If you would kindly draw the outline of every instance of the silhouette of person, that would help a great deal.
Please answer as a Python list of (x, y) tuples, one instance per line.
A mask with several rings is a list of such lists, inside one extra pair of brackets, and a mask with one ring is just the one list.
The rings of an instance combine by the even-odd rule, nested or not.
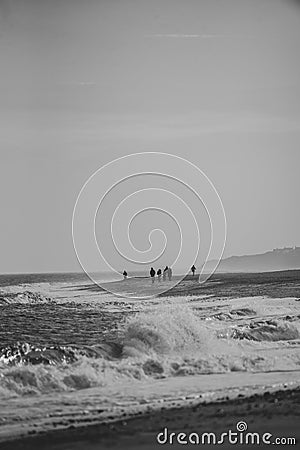
[(191, 269), (193, 276), (194, 276), (196, 269), (195, 265), (194, 264), (191, 268)]
[(158, 269), (157, 273), (158, 281), (160, 282), (161, 281), (161, 277), (162, 273), (161, 269)]
[(152, 283), (154, 283), (155, 279), (155, 275), (156, 273), (153, 267), (151, 267), (150, 272), (151, 280), (152, 278)]
[(163, 279), (165, 282), (167, 274), (168, 270), (168, 266), (166, 266), (163, 272)]
[(124, 270), (123, 273), (124, 280), (127, 279), (128, 274), (126, 270)]
[(170, 282), (172, 279), (172, 269), (170, 266), (168, 269), (168, 278)]

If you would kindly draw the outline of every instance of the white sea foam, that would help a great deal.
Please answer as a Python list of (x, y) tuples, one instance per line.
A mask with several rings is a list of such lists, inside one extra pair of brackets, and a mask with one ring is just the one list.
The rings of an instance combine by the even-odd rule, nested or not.
[[(128, 319), (122, 331), (121, 354), (117, 358), (114, 346), (108, 344), (87, 349), (85, 354), (75, 351), (75, 361), (71, 363), (64, 361), (52, 365), (19, 363), (13, 367), (3, 363), (0, 367), (0, 396), (32, 395), (62, 391), (74, 391), (96, 386), (112, 386), (116, 381), (132, 379), (135, 383), (142, 379), (181, 376), (212, 373), (223, 373), (233, 371), (256, 371), (289, 370), (298, 369), (300, 364), (299, 341), (294, 326), (287, 322), (283, 323), (277, 320), (277, 329), (274, 323), (264, 324), (265, 334), (260, 333), (260, 338), (252, 341), (243, 339), (234, 339), (232, 331), (237, 327), (235, 323), (224, 329), (228, 331), (220, 337), (220, 321), (216, 320), (205, 321), (190, 306), (179, 301), (169, 305), (152, 305), (150, 310), (139, 313)], [(277, 337), (275, 343), (274, 332)], [(292, 341), (285, 340), (286, 337)]]

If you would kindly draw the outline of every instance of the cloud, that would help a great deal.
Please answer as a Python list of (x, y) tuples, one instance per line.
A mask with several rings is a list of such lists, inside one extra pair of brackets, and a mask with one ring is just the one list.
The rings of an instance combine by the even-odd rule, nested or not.
[(89, 81), (81, 81), (79, 82), (75, 83), (77, 82), (73, 83), (80, 86), (95, 86), (96, 84), (95, 82)]
[(95, 86), (96, 84), (95, 82), (91, 81), (73, 81), (75, 82), (70, 82), (71, 85), (78, 86)]
[(68, 86), (85, 87), (89, 87), (96, 86), (96, 82), (92, 81), (68, 81), (64, 82), (58, 83), (63, 86)]
[(253, 36), (249, 35), (239, 35), (217, 34), (188, 34), (178, 33), (175, 33), (171, 34), (154, 34), (146, 35), (146, 37), (159, 38), (171, 38), (192, 39), (217, 39), (236, 38), (253, 38)]

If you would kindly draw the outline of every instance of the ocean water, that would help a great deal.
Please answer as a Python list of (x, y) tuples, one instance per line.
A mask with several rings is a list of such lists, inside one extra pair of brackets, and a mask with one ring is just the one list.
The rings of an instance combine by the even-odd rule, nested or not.
[[(59, 283), (65, 283), (71, 285), (75, 284), (90, 283), (90, 279), (86, 273), (82, 272), (77, 272), (71, 273), (55, 273), (11, 274), (0, 274), (0, 288), (8, 286), (28, 285), (40, 283), (46, 283), (50, 284)], [(95, 279), (100, 282), (106, 282), (115, 281), (121, 278), (121, 274), (119, 278), (115, 273), (109, 272), (96, 272), (92, 274)]]
[[(168, 296), (138, 300), (117, 297), (95, 286), (82, 274), (45, 274), (35, 275), (0, 276), (0, 398), (8, 400), (71, 393), (97, 388), (100, 396), (109, 389), (114, 402), (114, 386), (129, 383), (148, 383), (152, 385), (155, 380), (183, 378), (204, 374), (253, 373), (266, 373), (278, 371), (298, 371), (300, 367), (300, 319), (298, 298), (240, 297), (238, 285), (234, 296), (227, 296), (207, 294), (206, 288), (197, 287), (194, 280), (185, 281), (185, 294), (176, 297)], [(149, 279), (127, 280), (132, 290), (149, 290)], [(217, 281), (218, 290), (222, 281)], [(188, 295), (191, 290), (195, 295)]]

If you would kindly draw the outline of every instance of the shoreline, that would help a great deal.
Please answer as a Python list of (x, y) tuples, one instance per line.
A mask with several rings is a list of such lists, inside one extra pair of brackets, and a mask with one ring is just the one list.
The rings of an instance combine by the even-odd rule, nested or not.
[[(159, 408), (147, 407), (144, 412), (138, 411), (131, 416), (124, 415), (120, 418), (93, 425), (83, 426), (77, 426), (71, 423), (67, 429), (54, 431), (0, 442), (2, 450), (25, 450), (29, 449), (60, 450), (83, 449), (87, 450), (112, 449), (118, 450), (125, 449), (139, 449), (148, 450), (161, 447), (174, 448), (182, 448), (182, 444), (175, 440), (170, 445), (170, 433), (176, 433), (176, 437), (181, 431), (187, 435), (195, 432), (199, 434), (214, 432), (217, 436), (229, 430), (236, 431), (236, 424), (240, 421), (246, 422), (249, 433), (272, 433), (272, 438), (292, 437), (299, 443), (300, 431), (297, 425), (300, 415), (300, 385), (293, 387), (269, 388), (263, 392), (248, 395), (238, 394), (231, 398), (227, 396), (212, 401), (194, 400), (187, 404), (164, 406)], [(161, 435), (161, 439), (168, 438), (168, 442), (164, 445), (157, 443), (157, 435), (165, 429), (169, 430)], [(226, 444), (221, 446), (228, 449), (232, 445)], [(208, 449), (211, 445), (201, 445)], [(184, 446), (191, 447), (192, 443)]]
[[(282, 372), (258, 373), (202, 375), (186, 378), (187, 384), (180, 397), (176, 394), (182, 381), (179, 376), (168, 396), (164, 395), (168, 386), (168, 379), (155, 380), (145, 396), (143, 383), (138, 391), (129, 384), (125, 386), (120, 384), (119, 389), (126, 393), (121, 403), (107, 408), (97, 388), (79, 392), (77, 398), (72, 400), (72, 392), (61, 396), (59, 404), (53, 404), (53, 400), (44, 398), (47, 413), (45, 417), (35, 416), (35, 421), (28, 417), (24, 423), (21, 416), (15, 417), (5, 431), (3, 422), (0, 444), (2, 450), (37, 450), (41, 448), (46, 450), (97, 449), (139, 449), (147, 450), (160, 447), (155, 440), (158, 433), (167, 426), (170, 432), (222, 432), (235, 427), (237, 422), (242, 420), (248, 423), (249, 431), (269, 432), (275, 435), (280, 429), (279, 437), (284, 435), (297, 438), (298, 442), (300, 437), (296, 425), (300, 415), (300, 371), (286, 372), (283, 377)], [(32, 409), (38, 411), (40, 399), (32, 398)], [(19, 412), (28, 407), (24, 398), (24, 403)], [(182, 448), (178, 446), (169, 444), (169, 448)], [(135, 401), (132, 401), (132, 392), (136, 393)], [(222, 388), (224, 381), (227, 385), (227, 389)], [(93, 409), (85, 410), (92, 403)]]
[[(190, 275), (173, 275), (173, 284), (168, 286), (169, 282), (167, 280), (160, 283), (156, 280), (153, 286), (150, 282), (150, 277), (130, 277), (126, 280), (112, 281), (105, 282), (100, 286), (93, 283), (75, 286), (82, 291), (95, 293), (104, 292), (114, 293), (118, 296), (124, 296), (129, 288), (128, 299), (147, 299), (153, 297), (159, 298), (198, 295), (203, 295), (224, 298), (236, 298), (238, 293), (238, 297), (247, 297), (264, 296), (272, 298), (281, 298), (294, 297), (299, 299), (300, 287), (300, 269), (291, 269), (285, 270), (266, 272), (216, 272), (204, 283), (199, 283), (199, 273), (194, 276)], [(142, 289), (143, 295), (138, 294)], [(116, 292), (120, 287), (122, 291)]]

